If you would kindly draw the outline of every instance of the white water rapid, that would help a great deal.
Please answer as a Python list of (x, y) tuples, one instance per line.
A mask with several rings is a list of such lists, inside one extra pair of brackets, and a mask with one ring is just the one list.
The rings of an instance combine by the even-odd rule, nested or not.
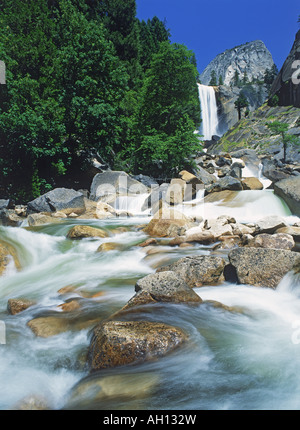
[(203, 140), (211, 140), (213, 135), (219, 135), (218, 126), (218, 113), (217, 108), (216, 97), (215, 92), (213, 87), (200, 84), (198, 84), (198, 88), (201, 110), (201, 117), (202, 121), (200, 129), (200, 135), (204, 135)]
[[(11, 260), (6, 272), (0, 278), (0, 410), (17, 409), (28, 399), (36, 398), (50, 409), (93, 410), (217, 410), (300, 409), (300, 284), (298, 275), (287, 274), (276, 289), (239, 285), (224, 282), (220, 285), (195, 288), (195, 292), (206, 302), (199, 305), (161, 303), (147, 306), (130, 316), (130, 318), (160, 322), (179, 327), (185, 331), (190, 339), (187, 345), (156, 361), (104, 370), (91, 375), (85, 365), (87, 352), (93, 327), (119, 310), (135, 295), (135, 282), (160, 267), (186, 256), (221, 254), (210, 245), (195, 244), (191, 247), (169, 246), (164, 237), (156, 248), (138, 246), (148, 237), (141, 228), (152, 219), (142, 208), (147, 195), (118, 198), (115, 206), (118, 210), (133, 212), (132, 217), (85, 220), (68, 219), (61, 222), (34, 227), (0, 227), (0, 239), (15, 248), (22, 268), (18, 271)], [(214, 218), (220, 215), (233, 215), (238, 222), (254, 222), (265, 215), (280, 215), (291, 223), (298, 220), (272, 190), (234, 192), (231, 199), (205, 204), (203, 192), (199, 191), (196, 199), (176, 207), (187, 215)], [(105, 229), (108, 237), (68, 240), (67, 233), (77, 223)], [(50, 317), (49, 329), (55, 322), (58, 332), (48, 337), (37, 336), (28, 324), (32, 319)], [(8, 300), (21, 297), (34, 301), (34, 305), (14, 316), (7, 311)], [(118, 246), (106, 252), (97, 252), (99, 246), (109, 241)], [(75, 302), (79, 306), (67, 311), (63, 310), (63, 306)], [(218, 301), (230, 308), (215, 307), (211, 301)], [(4, 327), (6, 342), (1, 336)], [(226, 249), (220, 252), (226, 259)]]

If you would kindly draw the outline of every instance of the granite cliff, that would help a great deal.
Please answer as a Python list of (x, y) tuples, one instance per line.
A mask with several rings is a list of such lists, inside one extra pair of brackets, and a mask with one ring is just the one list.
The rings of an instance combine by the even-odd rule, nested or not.
[(227, 50), (215, 57), (208, 65), (200, 75), (201, 84), (208, 85), (210, 81), (212, 72), (216, 73), (217, 81), (221, 75), (224, 84), (229, 86), (233, 84), (236, 72), (237, 70), (240, 80), (246, 75), (249, 81), (262, 81), (264, 78), (265, 72), (273, 67), (274, 62), (271, 54), (262, 41), (256, 40)]

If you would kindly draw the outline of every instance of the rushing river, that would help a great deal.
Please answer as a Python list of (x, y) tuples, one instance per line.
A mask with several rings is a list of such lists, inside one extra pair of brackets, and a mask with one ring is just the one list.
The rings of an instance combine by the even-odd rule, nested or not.
[[(68, 230), (80, 221), (72, 220), (39, 227), (0, 227), (0, 237), (16, 248), (22, 267), (18, 272), (12, 263), (0, 281), (0, 319), (5, 332), (6, 342), (0, 345), (0, 410), (12, 409), (29, 396), (41, 397), (51, 409), (82, 409), (123, 410), (142, 409), (171, 410), (194, 409), (198, 410), (237, 409), (300, 409), (300, 284), (295, 276), (286, 275), (276, 290), (224, 283), (220, 286), (195, 288), (202, 300), (215, 300), (232, 307), (232, 311), (214, 307), (209, 302), (195, 306), (168, 304), (145, 307), (137, 318), (163, 322), (182, 328), (189, 334), (190, 340), (186, 346), (158, 361), (112, 369), (90, 376), (84, 364), (91, 331), (95, 324), (121, 308), (134, 294), (134, 286), (137, 279), (154, 272), (156, 268), (186, 255), (197, 255), (213, 253), (212, 248), (199, 245), (192, 248), (165, 247), (162, 253), (148, 255), (137, 245), (147, 238), (139, 226), (149, 222), (150, 217), (138, 215), (134, 217), (79, 222), (106, 229), (110, 238), (73, 241), (66, 238)], [(193, 214), (195, 210), (203, 210), (208, 217), (224, 214), (234, 215), (238, 221), (251, 221), (268, 214), (285, 216), (290, 222), (294, 220), (286, 206), (269, 190), (255, 192), (241, 192), (229, 203), (211, 204), (204, 208), (185, 204), (180, 208), (188, 214)], [(68, 330), (46, 338), (36, 336), (26, 324), (36, 316), (55, 316), (69, 323)], [(8, 299), (19, 297), (32, 299), (36, 304), (16, 315), (9, 315), (7, 311)], [(108, 241), (119, 243), (120, 249), (102, 253), (96, 252), (100, 244)], [(72, 299), (78, 300), (80, 309), (63, 313), (61, 305)], [(73, 289), (63, 295), (59, 290), (71, 285)]]

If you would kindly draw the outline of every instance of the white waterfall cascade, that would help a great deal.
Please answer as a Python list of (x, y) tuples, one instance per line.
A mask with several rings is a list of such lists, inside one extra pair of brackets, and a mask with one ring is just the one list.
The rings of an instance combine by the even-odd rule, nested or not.
[(216, 98), (214, 88), (211, 86), (206, 86), (198, 83), (198, 89), (201, 108), (201, 115), (202, 121), (200, 129), (200, 134), (204, 136), (203, 139), (206, 140), (211, 140), (213, 135), (219, 135), (218, 126), (218, 118)]

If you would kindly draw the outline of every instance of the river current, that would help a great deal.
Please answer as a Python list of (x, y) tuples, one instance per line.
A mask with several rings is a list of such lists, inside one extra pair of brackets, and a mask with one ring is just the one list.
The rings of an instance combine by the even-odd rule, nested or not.
[[(137, 318), (161, 322), (180, 327), (188, 333), (190, 341), (183, 347), (158, 361), (117, 368), (90, 375), (85, 365), (85, 358), (92, 330), (96, 323), (122, 308), (133, 295), (136, 280), (185, 255), (205, 255), (219, 253), (210, 246), (197, 245), (192, 248), (164, 247), (163, 252), (149, 255), (138, 245), (148, 237), (141, 229), (151, 218), (139, 212), (139, 201), (135, 216), (102, 220), (71, 220), (35, 227), (0, 227), (0, 238), (16, 247), (22, 270), (17, 270), (12, 262), (0, 280), (0, 316), (3, 342), (0, 346), (0, 410), (15, 409), (28, 397), (43, 399), (50, 409), (149, 410), (187, 410), (300, 409), (300, 282), (295, 275), (287, 274), (276, 290), (227, 283), (217, 286), (207, 286), (194, 289), (206, 303), (193, 307), (183, 304), (163, 304), (145, 307)], [(216, 217), (222, 214), (233, 215), (240, 222), (252, 222), (266, 215), (284, 215), (290, 224), (296, 219), (280, 199), (271, 190), (239, 192), (230, 203), (222, 202), (201, 206), (201, 195), (198, 205), (184, 204), (180, 209), (190, 215), (201, 212), (208, 217)], [(67, 328), (58, 334), (45, 338), (36, 336), (26, 323), (39, 316), (50, 316), (61, 319)], [(72, 241), (66, 238), (69, 229), (78, 223), (101, 227), (109, 233), (109, 238), (94, 238)], [(17, 315), (10, 315), (7, 311), (8, 299), (20, 297), (31, 299), (35, 304)], [(120, 244), (118, 249), (100, 253), (96, 252), (100, 244), (109, 241)], [(61, 306), (72, 300), (77, 300), (80, 306), (76, 311), (64, 312)], [(232, 308), (228, 310), (212, 306), (208, 300), (216, 300)], [(134, 202), (130, 200), (130, 209), (134, 211)], [(68, 292), (62, 292), (68, 286)]]

